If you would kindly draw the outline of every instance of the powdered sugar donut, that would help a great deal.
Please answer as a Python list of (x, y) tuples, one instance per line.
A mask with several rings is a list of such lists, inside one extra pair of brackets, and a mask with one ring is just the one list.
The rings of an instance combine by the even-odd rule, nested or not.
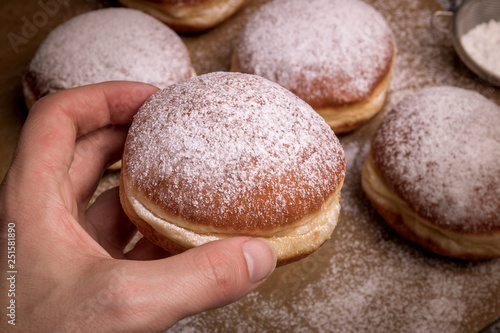
[(500, 107), (477, 93), (465, 89), (449, 87), (434, 87), (422, 90), (402, 101), (387, 115), (373, 136), (370, 152), (362, 171), (362, 185), (368, 197), (383, 218), (397, 231), (406, 238), (442, 255), (466, 259), (492, 258), (500, 255)]
[(128, 7), (139, 9), (156, 17), (168, 25), (177, 32), (200, 32), (211, 28), (219, 24), (232, 15), (247, 3), (249, 0), (119, 0), (121, 4)]
[(278, 83), (293, 92), (310, 104), (327, 122), (337, 132), (346, 132), (359, 126), (375, 115), (384, 104), (395, 60), (396, 47), (393, 35), (383, 16), (372, 7), (359, 0), (275, 0), (263, 6), (248, 20), (234, 53), (231, 70), (260, 75)]
[(73, 18), (52, 31), (38, 49), (28, 68), (23, 80), (24, 93), (28, 107), (41, 97), (63, 89), (110, 80), (122, 80), (146, 82), (162, 88), (194, 75), (188, 51), (181, 39), (170, 29), (154, 18), (137, 10), (121, 8), (109, 8), (89, 12)]
[(174, 253), (214, 240), (239, 235), (262, 237), (268, 239), (276, 249), (279, 265), (302, 258), (315, 250), (329, 238), (336, 225), (340, 208), (340, 193), (345, 173), (345, 157), (340, 143), (323, 119), (306, 103), (282, 87), (261, 77), (246, 74), (217, 72), (196, 77), (173, 85), (153, 95), (141, 108), (135, 117), (129, 132), (125, 146), (120, 184), (120, 194), (122, 205), (129, 218), (148, 239)]

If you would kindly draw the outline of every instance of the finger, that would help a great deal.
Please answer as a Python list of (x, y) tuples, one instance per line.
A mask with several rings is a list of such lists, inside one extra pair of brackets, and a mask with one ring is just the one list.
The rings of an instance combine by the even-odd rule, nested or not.
[(118, 186), (102, 193), (89, 208), (86, 213), (86, 223), (82, 225), (90, 235), (114, 258), (124, 258), (123, 250), (136, 232), (136, 227), (130, 221), (121, 207), (118, 192)]
[[(133, 116), (143, 102), (152, 94), (159, 89), (144, 83), (122, 82), (106, 82), (62, 91), (43, 98), (33, 106), (23, 128), (16, 154), (16, 161), (26, 169), (35, 171), (39, 174), (28, 180), (36, 183), (41, 180), (47, 179), (52, 182), (59, 180), (67, 174), (73, 160), (76, 138), (111, 124), (125, 124), (130, 123)], [(39, 177), (41, 172), (44, 177)], [(95, 154), (101, 154), (97, 150)]]
[(128, 262), (136, 266), (127, 274), (133, 276), (136, 283), (131, 293), (137, 292), (141, 295), (122, 295), (129, 300), (134, 300), (140, 304), (128, 302), (129, 307), (142, 309), (140, 318), (135, 317), (131, 320), (140, 327), (149, 327), (153, 331), (161, 331), (183, 318), (210, 309), (226, 305), (242, 297), (257, 287), (269, 276), (276, 266), (276, 255), (271, 245), (266, 241), (261, 239), (245, 237), (238, 237), (212, 242), (166, 259), (148, 262)]
[(120, 159), (123, 149), (124, 142), (127, 134), (128, 126), (124, 125), (109, 125), (80, 137), (77, 141), (75, 148), (75, 152), (71, 168), (69, 173), (74, 189), (74, 195), (76, 200), (79, 204), (81, 210), (85, 210), (90, 199), (94, 193), (102, 174), (102, 171), (110, 165)]

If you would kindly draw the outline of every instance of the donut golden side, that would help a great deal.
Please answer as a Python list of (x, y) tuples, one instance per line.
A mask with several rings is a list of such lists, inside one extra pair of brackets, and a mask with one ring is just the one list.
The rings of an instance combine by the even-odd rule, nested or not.
[(186, 1), (173, 1), (131, 0), (119, 0), (122, 5), (141, 10), (151, 15), (164, 22), (174, 30), (178, 32), (200, 32), (211, 28), (223, 22), (246, 4), (249, 0), (201, 0), (185, 2)]
[(391, 190), (375, 166), (370, 152), (362, 168), (362, 186), (367, 196), (377, 211), (381, 215), (388, 225), (405, 238), (424, 247), (435, 253), (445, 256), (463, 259), (488, 259), (500, 256), (500, 232), (478, 233), (472, 233), (458, 232), (440, 227), (421, 217), (409, 208), (407, 203)]
[(125, 212), (138, 229), (148, 240), (174, 254), (180, 253), (188, 249), (213, 241), (235, 236), (256, 236), (268, 240), (273, 246), (277, 254), (278, 265), (283, 265), (305, 257), (318, 249), (331, 235), (336, 226), (340, 211), (340, 194), (341, 184), (335, 193), (330, 196), (320, 210), (304, 217), (291, 226), (265, 233), (256, 231), (257, 234), (225, 233), (204, 230), (200, 231), (189, 227), (190, 223), (184, 219), (167, 213), (146, 198), (132, 187), (122, 172), (120, 180), (120, 199)]

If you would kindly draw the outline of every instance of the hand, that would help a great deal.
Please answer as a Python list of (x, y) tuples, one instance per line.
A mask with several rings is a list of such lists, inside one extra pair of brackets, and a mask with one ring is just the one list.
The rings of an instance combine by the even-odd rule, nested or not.
[[(14, 300), (15, 327), (7, 322), (11, 317), (3, 315), (1, 321), (3, 330), (17, 329), (23, 332), (157, 332), (167, 329), (184, 317), (212, 308), (223, 306), (240, 298), (256, 288), (274, 269), (276, 262), (274, 250), (266, 241), (248, 237), (239, 237), (210, 243), (168, 258), (166, 252), (142, 239), (132, 251), (124, 255), (123, 251), (136, 229), (122, 212), (116, 188), (105, 192), (88, 208), (88, 203), (105, 168), (120, 158), (129, 123), (140, 106), (157, 88), (144, 84), (127, 82), (111, 82), (66, 90), (43, 98), (33, 106), (22, 130), (11, 166), (0, 188), (0, 204), (1, 248), (3, 274), (14, 269), (7, 267), (7, 241), (15, 231), (15, 251), (14, 296), (2, 302), (4, 310)], [(6, 298), (13, 281), (3, 278), (2, 298)]]

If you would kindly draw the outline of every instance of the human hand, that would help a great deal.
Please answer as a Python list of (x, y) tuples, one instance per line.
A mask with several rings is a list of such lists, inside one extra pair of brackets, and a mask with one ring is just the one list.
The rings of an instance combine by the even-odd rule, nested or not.
[[(7, 265), (7, 241), (15, 231), (15, 271), (14, 296), (1, 303), (7, 306), (14, 300), (15, 327), (8, 323), (9, 317), (0, 320), (3, 330), (16, 329), (23, 332), (121, 332), (157, 332), (167, 329), (186, 316), (233, 302), (256, 288), (274, 269), (276, 262), (274, 250), (266, 241), (247, 237), (239, 237), (213, 242), (168, 258), (162, 250), (143, 239), (126, 256), (122, 251), (136, 230), (121, 209), (116, 188), (102, 194), (91, 207), (87, 207), (104, 169), (120, 158), (129, 123), (140, 105), (158, 89), (146, 84), (126, 82), (110, 82), (62, 91), (42, 99), (33, 106), (23, 128), (11, 166), (0, 188), (0, 216), (1, 252), (3, 272), (12, 271)], [(12, 281), (3, 279), (2, 297), (6, 297)]]

